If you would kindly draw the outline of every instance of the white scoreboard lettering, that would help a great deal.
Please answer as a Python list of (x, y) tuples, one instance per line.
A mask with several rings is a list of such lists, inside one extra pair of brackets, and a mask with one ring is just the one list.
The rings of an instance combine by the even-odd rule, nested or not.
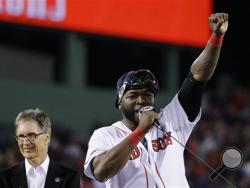
[(27, 17), (32, 18), (45, 19), (47, 15), (46, 10), (46, 0), (28, 0), (27, 3), (27, 13), (26, 11)]
[(16, 16), (14, 17), (20, 16), (24, 16), (28, 18), (38, 19), (40, 20), (44, 20), (48, 19), (52, 21), (59, 22), (64, 20), (66, 16), (66, 0), (54, 0), (53, 6), (52, 4), (48, 4), (48, 0), (0, 0), (0, 14), (5, 14), (9, 16)]
[(24, 0), (7, 0), (6, 3), (5, 9), (6, 7), (6, 13), (13, 16), (19, 16), (23, 14), (24, 10)]
[(51, 6), (48, 11), (48, 15), (49, 19), (51, 19), (53, 21), (59, 22), (63, 20), (66, 16), (66, 0), (56, 0), (55, 6), (53, 7)]
[(3, 0), (0, 0), (0, 15), (3, 11)]

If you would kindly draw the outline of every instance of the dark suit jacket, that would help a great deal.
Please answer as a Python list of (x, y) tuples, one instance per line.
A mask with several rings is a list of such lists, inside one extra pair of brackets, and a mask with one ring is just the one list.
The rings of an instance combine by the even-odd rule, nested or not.
[[(50, 160), (49, 166), (46, 178), (45, 184), (45, 188), (80, 188), (80, 174), (77, 172), (54, 161)], [(27, 188), (27, 181), (24, 161), (19, 164), (15, 166), (0, 172), (0, 188)]]

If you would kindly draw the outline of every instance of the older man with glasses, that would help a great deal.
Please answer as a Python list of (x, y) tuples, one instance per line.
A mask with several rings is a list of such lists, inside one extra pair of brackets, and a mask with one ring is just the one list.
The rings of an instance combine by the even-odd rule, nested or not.
[(49, 187), (58, 188), (80, 188), (80, 177), (79, 173), (74, 170), (64, 166), (50, 159), (48, 155), (48, 148), (51, 138), (51, 123), (49, 118), (47, 114), (43, 111), (39, 109), (28, 109), (24, 111), (19, 113), (17, 117), (15, 122), (16, 130), (16, 139), (18, 143), (19, 149), (22, 155), (25, 159), (24, 161), (8, 169), (3, 170), (0, 174), (0, 188), (10, 188), (14, 187), (23, 188), (51, 188)]

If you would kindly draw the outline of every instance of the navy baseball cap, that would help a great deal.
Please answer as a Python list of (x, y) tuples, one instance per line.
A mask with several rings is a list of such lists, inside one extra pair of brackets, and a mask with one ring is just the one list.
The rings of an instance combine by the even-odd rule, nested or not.
[(159, 91), (159, 86), (158, 81), (154, 75), (153, 73), (146, 69), (139, 69), (141, 70), (134, 71), (130, 71), (124, 74), (118, 79), (117, 84), (117, 98), (115, 102), (115, 105), (117, 109), (122, 97), (125, 93), (126, 91), (131, 90), (138, 89), (147, 88), (153, 92), (155, 96)]

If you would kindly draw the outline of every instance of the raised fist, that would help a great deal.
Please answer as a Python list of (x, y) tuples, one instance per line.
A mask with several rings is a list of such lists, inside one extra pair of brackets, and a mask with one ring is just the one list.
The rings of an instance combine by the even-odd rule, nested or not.
[(224, 13), (214, 13), (216, 14), (212, 14), (209, 18), (209, 24), (212, 31), (219, 35), (224, 35), (228, 28), (228, 14)]

